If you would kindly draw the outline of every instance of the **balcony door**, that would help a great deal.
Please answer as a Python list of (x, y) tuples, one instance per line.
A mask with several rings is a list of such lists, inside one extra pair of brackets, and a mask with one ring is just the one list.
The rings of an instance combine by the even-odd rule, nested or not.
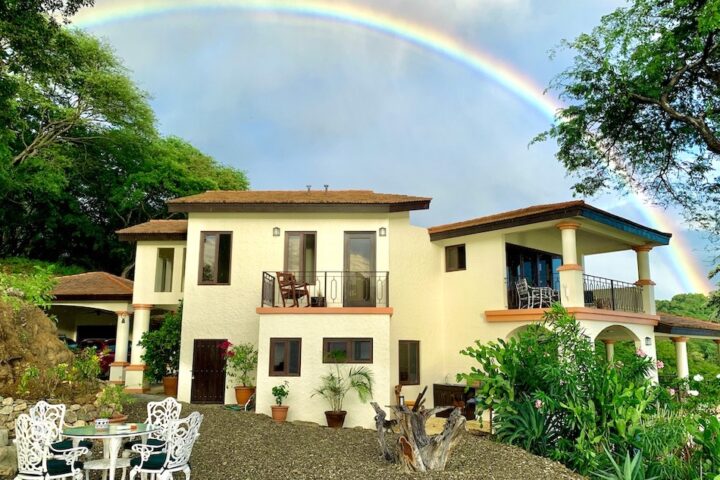
[(294, 273), (298, 281), (302, 282), (306, 282), (311, 285), (315, 283), (316, 265), (316, 232), (286, 232), (285, 259), (285, 271)]
[(345, 232), (344, 245), (344, 269), (343, 294), (343, 304), (347, 307), (375, 307), (376, 273), (376, 232)]
[(506, 243), (506, 272), (508, 296), (508, 308), (517, 308), (518, 302), (516, 283), (521, 279), (525, 278), (530, 286), (541, 287), (548, 287), (559, 290), (559, 278), (556, 272), (558, 267), (562, 264), (562, 257), (557, 254)]

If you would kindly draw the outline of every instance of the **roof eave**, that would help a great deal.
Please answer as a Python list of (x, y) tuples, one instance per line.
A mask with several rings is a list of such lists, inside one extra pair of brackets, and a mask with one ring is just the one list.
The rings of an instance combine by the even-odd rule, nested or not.
[(413, 201), (401, 203), (379, 203), (375, 204), (351, 203), (217, 203), (203, 202), (191, 203), (187, 202), (167, 203), (168, 211), (172, 213), (181, 212), (299, 212), (349, 212), (353, 213), (390, 212), (396, 212), (428, 209), (431, 201), (427, 200)]
[(149, 241), (187, 241), (187, 232), (169, 233), (124, 233), (116, 232), (119, 240), (126, 242)]

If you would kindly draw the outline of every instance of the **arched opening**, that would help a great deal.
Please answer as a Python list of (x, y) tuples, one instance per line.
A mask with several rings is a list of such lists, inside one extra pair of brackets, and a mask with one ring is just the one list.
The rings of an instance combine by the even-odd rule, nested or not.
[(530, 328), (541, 328), (544, 330), (548, 330), (543, 327), (539, 327), (538, 324), (529, 323), (518, 327), (509, 332), (504, 339), (508, 340), (512, 338), (517, 338), (521, 333), (526, 331)]
[(638, 348), (641, 348), (641, 340), (629, 329), (621, 325), (612, 325), (603, 329), (595, 338), (595, 348), (596, 352), (608, 361), (622, 361), (634, 355)]

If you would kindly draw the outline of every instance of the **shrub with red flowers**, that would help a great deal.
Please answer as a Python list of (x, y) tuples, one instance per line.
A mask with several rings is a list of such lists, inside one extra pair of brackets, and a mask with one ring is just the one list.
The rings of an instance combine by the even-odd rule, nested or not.
[(226, 370), (230, 377), (237, 379), (240, 383), (240, 386), (253, 387), (253, 380), (251, 373), (256, 370), (258, 359), (258, 353), (253, 344), (249, 343), (242, 343), (234, 345), (228, 341), (223, 341), (217, 346), (222, 350), (226, 363)]

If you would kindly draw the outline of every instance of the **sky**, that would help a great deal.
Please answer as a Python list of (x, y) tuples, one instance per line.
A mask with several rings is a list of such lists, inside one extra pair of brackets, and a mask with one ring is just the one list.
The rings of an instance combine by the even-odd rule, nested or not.
[[(555, 143), (530, 144), (533, 137), (549, 127), (549, 118), (498, 83), (457, 62), (392, 37), (345, 24), (274, 13), (228, 8), (209, 8), (92, 23), (85, 29), (105, 39), (123, 60), (137, 83), (150, 94), (162, 134), (180, 136), (217, 160), (245, 171), (253, 189), (302, 189), (306, 188), (363, 189), (434, 197), (429, 211), (413, 213), (412, 222), (425, 227), (532, 205), (570, 200), (573, 181), (554, 157)], [(591, 30), (603, 16), (625, 3), (614, 0), (355, 0), (351, 3), (440, 31), (502, 61), (543, 88), (571, 62), (571, 54), (560, 50), (552, 60), (549, 54), (563, 40)], [(682, 270), (690, 267), (664, 246), (650, 253), (657, 299), (690, 290)], [(635, 255), (632, 251), (586, 258), (586, 273), (627, 281), (637, 280)], [(685, 250), (704, 273), (710, 269), (713, 257), (702, 234), (684, 231), (678, 216), (669, 211), (674, 219), (673, 233), (680, 234), (689, 242)], [(586, 200), (596, 206), (655, 228), (632, 200), (614, 193)], [(96, 0), (96, 11), (140, 3), (133, 0)], [(86, 9), (77, 19), (93, 14)]]

